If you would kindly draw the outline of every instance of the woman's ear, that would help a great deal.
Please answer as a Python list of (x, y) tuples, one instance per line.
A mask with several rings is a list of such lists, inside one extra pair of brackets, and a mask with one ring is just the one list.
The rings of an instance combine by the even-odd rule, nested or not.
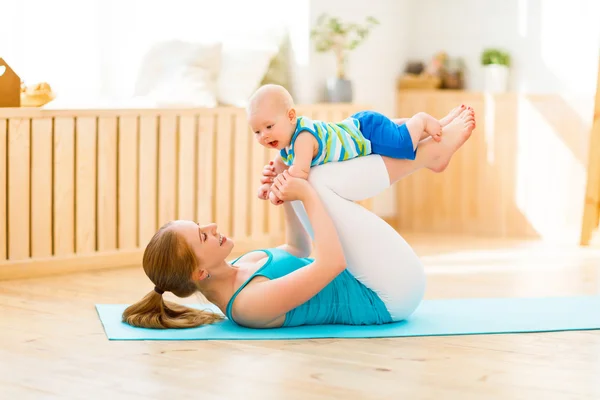
[(202, 281), (208, 278), (210, 275), (207, 271), (199, 269), (196, 269), (192, 274), (192, 280), (195, 281)]

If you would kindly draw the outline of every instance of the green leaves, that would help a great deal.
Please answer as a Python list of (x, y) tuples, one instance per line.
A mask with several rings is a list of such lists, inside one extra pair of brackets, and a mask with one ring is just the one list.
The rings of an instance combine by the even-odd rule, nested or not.
[(482, 53), (481, 57), (481, 61), (482, 65), (489, 65), (494, 64), (499, 65), (510, 66), (510, 56), (508, 53), (498, 49), (492, 48), (486, 48)]
[(379, 24), (378, 20), (371, 16), (366, 17), (366, 21), (364, 25), (360, 25), (355, 23), (345, 23), (337, 17), (332, 17), (327, 14), (322, 14), (318, 17), (316, 25), (311, 31), (311, 37), (315, 43), (315, 49), (319, 52), (326, 52), (332, 50), (340, 51), (353, 50), (363, 43), (372, 29)]
[(345, 23), (336, 17), (332, 17), (327, 14), (321, 14), (317, 19), (317, 23), (311, 31), (310, 35), (315, 44), (315, 50), (320, 53), (331, 51), (335, 54), (337, 66), (336, 76), (341, 79), (345, 78), (345, 64), (347, 60), (347, 53), (355, 49), (363, 43), (374, 26), (379, 25), (379, 22), (374, 17), (368, 16), (364, 25), (360, 25), (355, 23)]

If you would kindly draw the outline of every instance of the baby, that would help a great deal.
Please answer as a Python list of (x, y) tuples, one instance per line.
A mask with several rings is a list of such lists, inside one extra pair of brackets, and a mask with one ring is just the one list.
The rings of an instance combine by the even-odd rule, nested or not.
[[(292, 97), (283, 86), (269, 84), (261, 87), (251, 96), (247, 109), (249, 123), (257, 141), (264, 147), (279, 151), (273, 163), (283, 163), (289, 167), (289, 174), (307, 180), (311, 167), (330, 162), (337, 162), (371, 154), (414, 160), (418, 143), (422, 140), (431, 136), (436, 141), (440, 141), (444, 121), (439, 121), (430, 115), (421, 112), (412, 117), (393, 120), (375, 111), (361, 111), (339, 122), (324, 122), (297, 115)], [(260, 187), (258, 196), (264, 200), (268, 198), (274, 205), (282, 202), (270, 190), (271, 184), (267, 183)], [(462, 109), (453, 110), (457, 116)]]

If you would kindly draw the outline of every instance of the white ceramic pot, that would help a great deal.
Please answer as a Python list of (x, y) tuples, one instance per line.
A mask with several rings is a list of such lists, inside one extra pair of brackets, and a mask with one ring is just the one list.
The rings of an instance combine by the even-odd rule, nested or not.
[(502, 93), (508, 91), (508, 80), (509, 70), (508, 66), (491, 64), (484, 66), (484, 91), (492, 93)]
[(353, 86), (351, 81), (346, 79), (335, 78), (331, 78), (326, 81), (327, 91), (327, 101), (334, 103), (348, 103), (352, 102), (353, 98)]

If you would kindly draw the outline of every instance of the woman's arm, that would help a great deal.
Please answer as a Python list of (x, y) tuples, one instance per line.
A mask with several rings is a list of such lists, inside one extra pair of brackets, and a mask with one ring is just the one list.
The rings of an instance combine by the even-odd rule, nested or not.
[(285, 244), (278, 246), (278, 248), (286, 251), (297, 257), (308, 257), (311, 253), (312, 248), (311, 243), (311, 239), (292, 206), (290, 202), (284, 202), (283, 204), (285, 217), (286, 233)]
[[(241, 324), (253, 327), (263, 327), (292, 309), (306, 302), (320, 291), (345, 269), (346, 262), (339, 236), (333, 223), (317, 193), (307, 181), (297, 178), (293, 178), (286, 172), (281, 179), (284, 183), (278, 184), (279, 176), (274, 185), (277, 196), (287, 201), (298, 199), (302, 201), (314, 232), (314, 262), (289, 274), (277, 279), (264, 281), (249, 285), (240, 293), (233, 310), (236, 321)], [(285, 188), (291, 192), (287, 194)], [(277, 190), (283, 187), (283, 191)]]
[[(285, 244), (277, 247), (292, 254), (297, 257), (308, 257), (311, 253), (312, 248), (311, 243), (311, 239), (292, 206), (290, 202), (283, 202), (286, 229)], [(260, 183), (272, 185), (274, 178), (279, 174), (288, 169), (288, 166), (284, 163), (278, 154), (270, 164), (265, 166), (263, 170), (263, 176)]]

